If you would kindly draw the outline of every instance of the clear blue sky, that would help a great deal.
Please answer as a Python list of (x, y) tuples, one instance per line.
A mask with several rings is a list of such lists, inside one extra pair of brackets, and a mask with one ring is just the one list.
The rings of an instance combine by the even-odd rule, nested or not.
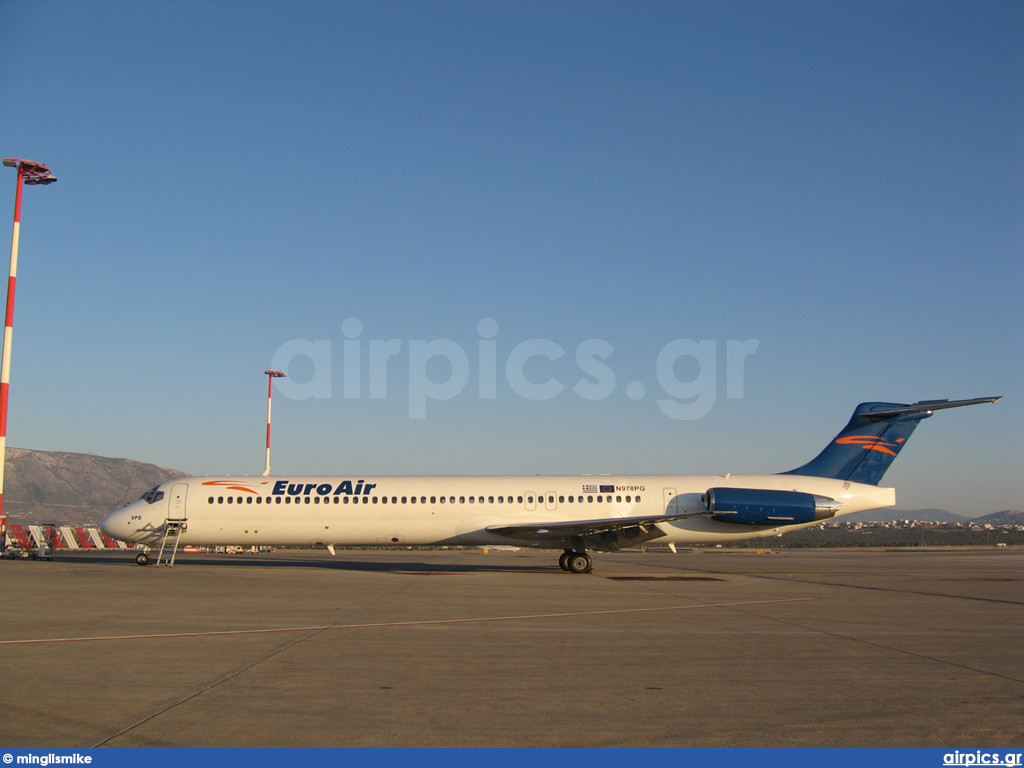
[[(787, 470), (814, 456), (860, 402), (1007, 395), (1000, 404), (940, 413), (924, 423), (887, 476), (903, 508), (942, 507), (967, 515), (1024, 507), (1024, 308), (1024, 5), (1018, 2), (174, 2), (0, 1), (0, 154), (47, 162), (60, 181), (25, 190), (8, 435), (13, 446), (130, 457), (199, 474), (262, 472), (267, 367), (287, 364), (289, 374), (274, 398), (274, 473), (458, 474), (768, 472)], [(684, 420), (667, 415), (659, 400), (680, 404)], [(13, 208), (14, 172), (5, 168), (8, 207)]]

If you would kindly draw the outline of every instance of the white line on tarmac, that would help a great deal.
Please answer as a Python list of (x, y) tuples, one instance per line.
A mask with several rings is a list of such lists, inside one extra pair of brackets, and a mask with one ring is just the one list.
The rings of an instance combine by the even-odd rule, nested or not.
[(712, 604), (707, 604), (579, 612), (433, 620), (373, 623), (346, 625), (314, 626), (170, 633), (135, 635), (122, 635), (87, 637), (2, 640), (0, 645), (36, 644), (78, 642), (221, 636), (294, 632), (430, 626), (527, 620), (615, 615), (713, 608), (723, 608), (815, 600), (821, 598), (786, 598)]

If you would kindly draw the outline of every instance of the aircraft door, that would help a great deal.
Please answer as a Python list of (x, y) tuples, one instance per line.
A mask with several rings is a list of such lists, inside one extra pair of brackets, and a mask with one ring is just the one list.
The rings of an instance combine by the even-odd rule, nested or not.
[(675, 488), (664, 488), (664, 496), (665, 514), (673, 514), (677, 513), (678, 509), (677, 493)]
[(175, 483), (172, 488), (170, 495), (168, 519), (183, 520), (187, 518), (186, 507), (186, 498), (188, 485), (185, 483)]
[(556, 508), (556, 502), (557, 494), (553, 491), (548, 491), (545, 496), (545, 506), (547, 510), (554, 511)]

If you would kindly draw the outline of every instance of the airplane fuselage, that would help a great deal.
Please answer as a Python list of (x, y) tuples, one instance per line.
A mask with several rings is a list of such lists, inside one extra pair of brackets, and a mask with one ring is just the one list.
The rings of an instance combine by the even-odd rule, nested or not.
[(834, 499), (842, 504), (836, 516), (894, 505), (894, 489), (824, 478), (789, 475), (474, 476), (349, 476), (293, 477), (197, 477), (165, 482), (104, 520), (104, 532), (122, 540), (152, 546), (162, 537), (166, 520), (185, 520), (179, 543), (183, 545), (300, 546), (353, 545), (497, 545), (565, 549), (567, 537), (525, 538), (488, 531), (494, 526), (694, 513), (695, 517), (652, 523), (650, 539), (660, 543), (693, 544), (766, 537), (809, 525), (738, 525), (706, 517), (705, 493), (712, 487), (797, 491)]

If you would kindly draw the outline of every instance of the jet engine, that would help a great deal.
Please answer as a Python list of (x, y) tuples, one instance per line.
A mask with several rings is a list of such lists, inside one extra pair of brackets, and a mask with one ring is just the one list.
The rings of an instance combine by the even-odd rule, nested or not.
[(751, 525), (787, 525), (816, 522), (834, 517), (842, 503), (828, 497), (793, 491), (734, 488), (710, 488), (703, 498), (712, 519), (722, 522)]

